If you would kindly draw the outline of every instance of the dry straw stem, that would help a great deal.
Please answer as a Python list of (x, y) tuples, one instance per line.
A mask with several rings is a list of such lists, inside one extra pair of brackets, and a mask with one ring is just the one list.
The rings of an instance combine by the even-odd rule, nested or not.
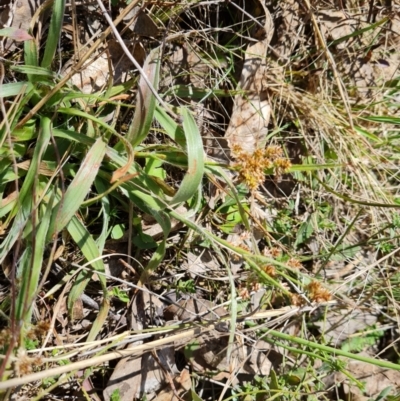
[[(55, 368), (34, 373), (21, 377), (8, 380), (0, 383), (0, 390), (4, 390), (47, 378), (84, 369), (89, 367), (93, 367), (112, 360), (129, 356), (139, 356), (146, 352), (158, 349), (163, 346), (178, 341), (186, 339), (191, 339), (216, 329), (216, 324), (212, 323), (205, 326), (192, 328), (164, 338), (147, 343), (138, 345), (133, 348), (115, 351), (107, 354), (61, 366)], [(297, 307), (286, 307), (276, 310), (260, 312), (253, 315), (244, 317), (246, 319), (256, 319), (267, 318), (289, 314), (291, 315), (304, 310)], [(57, 358), (57, 360), (67, 358), (64, 355)], [(88, 347), (87, 343), (84, 348)], [(89, 344), (93, 345), (94, 343)]]
[[(73, 75), (79, 71), (92, 54), (98, 47), (107, 37), (111, 32), (113, 28), (109, 27), (103, 32), (99, 38), (87, 52), (82, 57), (76, 64), (72, 66), (70, 72), (66, 74), (54, 88), (35, 105), (17, 125), (16, 128), (22, 128), (48, 101), (52, 96), (59, 92), (62, 87), (70, 80)], [(116, 19), (112, 25), (117, 26), (123, 19), (141, 0), (133, 0), (123, 11)]]
[[(340, 198), (339, 193), (347, 194), (347, 199), (355, 203), (368, 204), (373, 199), (378, 207), (387, 204), (392, 204), (388, 195), (382, 187), (382, 180), (371, 167), (375, 166), (380, 159), (379, 150), (375, 149), (368, 140), (359, 133), (349, 127), (347, 114), (342, 112), (331, 100), (305, 92), (298, 91), (295, 87), (284, 82), (282, 77), (270, 75), (271, 83), (269, 87), (270, 94), (279, 104), (274, 107), (276, 113), (279, 108), (287, 107), (293, 117), (298, 121), (300, 134), (315, 157), (317, 161), (325, 159), (324, 149), (321, 144), (326, 143), (334, 150), (338, 158), (337, 162), (342, 164), (342, 171), (350, 181), (356, 184), (357, 192), (349, 192), (349, 186), (340, 181), (340, 173), (330, 170), (320, 171), (319, 174), (329, 174), (333, 177), (337, 175), (336, 185), (327, 185), (329, 192)], [(324, 179), (320, 177), (322, 185), (326, 185)], [(315, 135), (309, 135), (310, 130)]]
[(96, 366), (112, 360), (129, 356), (141, 355), (145, 352), (153, 350), (170, 343), (187, 338), (191, 338), (207, 332), (214, 329), (215, 325), (210, 325), (209, 327), (205, 328), (198, 327), (179, 333), (175, 335), (157, 340), (144, 344), (138, 345), (132, 348), (116, 351), (110, 353), (85, 360), (72, 363), (64, 366), (60, 366), (56, 368), (30, 374), (23, 377), (11, 379), (0, 383), (0, 390), (3, 390), (23, 385), (35, 381), (63, 374), (76, 370), (81, 370), (90, 367)]

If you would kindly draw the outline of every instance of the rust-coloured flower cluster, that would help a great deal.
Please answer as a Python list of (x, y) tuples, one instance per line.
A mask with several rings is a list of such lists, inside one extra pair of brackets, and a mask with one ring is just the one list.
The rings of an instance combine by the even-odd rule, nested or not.
[(279, 180), (280, 176), (291, 167), (291, 162), (283, 156), (283, 151), (281, 147), (277, 146), (269, 146), (264, 149), (258, 149), (253, 153), (251, 154), (242, 150), (239, 144), (235, 144), (232, 149), (233, 156), (235, 159), (234, 167), (238, 169), (239, 173), (239, 177), (241, 181), (245, 182), (251, 191), (255, 191), (265, 180), (265, 170), (273, 167), (275, 176)]

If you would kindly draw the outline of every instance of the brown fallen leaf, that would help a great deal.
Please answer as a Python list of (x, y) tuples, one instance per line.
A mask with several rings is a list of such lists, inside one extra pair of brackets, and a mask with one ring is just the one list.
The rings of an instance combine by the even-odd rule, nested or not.
[[(149, 352), (138, 358), (132, 358), (128, 357), (120, 360), (115, 368), (106, 388), (103, 393), (104, 399), (107, 401), (111, 399), (111, 396), (116, 389), (119, 389), (120, 401), (131, 401), (135, 399), (140, 399), (143, 395), (147, 395), (147, 398), (151, 398), (150, 393), (154, 396), (156, 392), (162, 388), (166, 383), (164, 371), (159, 364)], [(167, 361), (173, 359), (174, 350), (169, 346), (157, 352), (160, 361)], [(167, 363), (164, 367), (166, 370), (171, 369)], [(131, 347), (133, 347), (138, 344), (132, 344)]]
[[(139, 357), (130, 357), (122, 358), (115, 367), (107, 386), (103, 393), (104, 399), (108, 401), (115, 390), (119, 389), (120, 401), (129, 401), (141, 398), (144, 394), (148, 399), (152, 399), (158, 391), (168, 383), (166, 379), (166, 372), (174, 377), (178, 372), (175, 364), (174, 353), (174, 347), (165, 347), (153, 355), (151, 351)], [(157, 314), (157, 309), (161, 309), (162, 303), (157, 298), (152, 296), (146, 291), (137, 291), (132, 301), (129, 321), (131, 330), (139, 331), (148, 326), (148, 315), (153, 316)], [(133, 348), (144, 341), (141, 341), (130, 344), (129, 348)]]
[[(237, 374), (248, 374), (253, 375), (257, 374), (268, 375), (272, 365), (266, 354), (270, 347), (267, 343), (260, 341), (253, 345), (245, 344), (241, 336), (237, 336), (232, 348), (231, 357), (229, 361), (227, 358), (227, 352), (229, 341), (227, 322), (223, 322), (214, 323), (217, 330), (213, 330), (209, 333), (205, 333), (189, 342), (176, 342), (174, 346), (183, 348), (185, 358), (195, 371), (200, 372), (210, 371), (231, 372), (233, 366)], [(164, 315), (166, 320), (172, 318), (185, 321), (197, 319), (203, 321), (215, 321), (228, 314), (224, 307), (217, 307), (210, 301), (202, 299), (189, 299), (178, 302), (181, 308), (177, 305), (171, 305), (164, 310)]]

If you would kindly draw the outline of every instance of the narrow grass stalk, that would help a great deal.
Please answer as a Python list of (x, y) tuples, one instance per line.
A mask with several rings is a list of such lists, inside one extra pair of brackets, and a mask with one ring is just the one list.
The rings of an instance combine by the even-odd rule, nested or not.
[[(267, 335), (262, 338), (272, 336), (298, 344), (304, 346), (306, 346), (312, 349), (322, 351), (327, 353), (333, 356), (340, 356), (354, 360), (367, 363), (373, 365), (388, 369), (392, 369), (400, 372), (400, 364), (396, 364), (391, 362), (380, 360), (355, 354), (317, 343), (294, 336), (288, 335), (275, 330), (269, 330)], [(303, 353), (302, 350), (290, 348), (294, 352)]]

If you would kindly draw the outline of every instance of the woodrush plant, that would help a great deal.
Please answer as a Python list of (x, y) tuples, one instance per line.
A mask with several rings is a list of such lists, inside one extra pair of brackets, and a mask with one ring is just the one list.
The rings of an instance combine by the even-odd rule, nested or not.
[[(105, 104), (113, 104), (111, 98), (127, 89), (126, 84), (108, 88), (105, 92), (85, 95), (51, 71), (61, 31), (66, 1), (56, 0), (53, 5), (48, 38), (45, 43), (43, 57), (39, 59), (39, 44), (33, 39), (24, 42), (24, 64), (13, 67), (14, 71), (26, 76), (26, 81), (2, 85), (1, 95), (3, 118), (1, 126), (1, 170), (2, 178), (1, 186), (3, 197), (0, 210), (1, 228), (4, 238), (0, 247), (0, 261), (3, 262), (12, 255), (10, 279), (12, 285), (9, 312), (11, 339), (1, 370), (1, 376), (8, 365), (9, 357), (15, 348), (23, 348), (31, 323), (36, 298), (47, 278), (56, 255), (62, 254), (63, 244), (61, 233), (67, 233), (86, 260), (88, 269), (78, 269), (68, 278), (72, 283), (67, 302), (70, 314), (75, 302), (83, 293), (93, 274), (97, 273), (104, 296), (98, 314), (87, 337), (88, 342), (93, 340), (101, 330), (109, 310), (110, 294), (107, 288), (102, 254), (109, 229), (111, 200), (116, 191), (141, 210), (153, 216), (163, 229), (163, 238), (141, 276), (142, 283), (163, 258), (166, 240), (170, 230), (170, 219), (166, 211), (169, 207), (186, 201), (199, 190), (203, 174), (204, 159), (201, 138), (193, 118), (189, 111), (182, 109), (183, 127), (179, 131), (178, 147), (174, 148), (185, 160), (187, 171), (179, 190), (170, 198), (134, 159), (134, 147), (140, 145), (148, 134), (156, 106), (155, 97), (146, 84), (146, 80), (151, 79), (154, 87), (158, 85), (160, 58), (159, 47), (152, 51), (144, 65), (148, 78), (141, 77), (134, 116), (125, 139), (115, 129), (100, 118)], [(101, 206), (102, 230), (94, 236), (85, 224), (82, 214), (85, 205), (96, 202)], [(9, 104), (5, 100), (18, 94), (19, 101)], [(35, 144), (33, 154), (29, 152), (31, 142)], [(29, 108), (37, 109), (37, 113), (30, 115)], [(119, 143), (115, 146), (110, 144), (115, 137)]]

